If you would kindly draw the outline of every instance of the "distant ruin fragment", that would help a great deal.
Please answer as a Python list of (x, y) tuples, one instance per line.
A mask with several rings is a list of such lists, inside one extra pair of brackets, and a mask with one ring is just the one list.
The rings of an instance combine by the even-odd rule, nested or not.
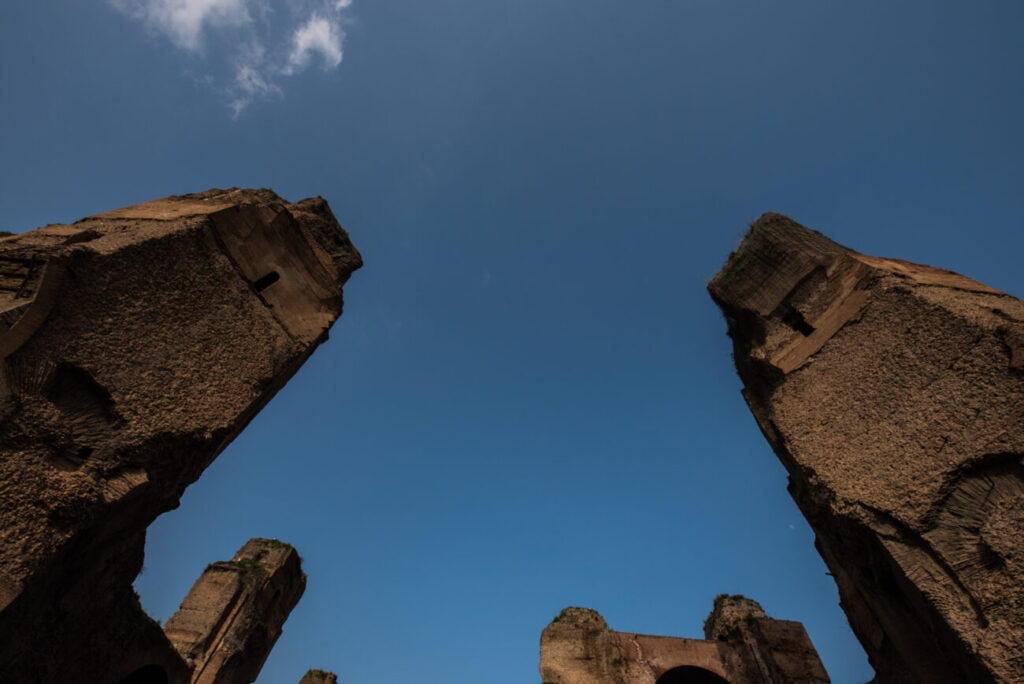
[(778, 214), (764, 214), (707, 288), (726, 317), (745, 398), (763, 433), (790, 474), (790, 492), (817, 534), (817, 546), (838, 584), (842, 606), (876, 670), (878, 683), (1019, 682), (1024, 678), (1024, 398), (1024, 303), (1012, 296), (952, 272), (897, 260), (862, 256)]
[[(203, 193), (163, 199), (0, 239), (0, 681), (25, 683), (173, 683), (193, 681), (242, 682), (247, 676), (195, 680), (191, 668), (231, 665), (248, 674), (267, 656), (255, 635), (238, 632), (238, 614), (223, 624), (225, 638), (215, 647), (188, 635), (188, 611), (199, 611), (193, 594), (226, 579), (224, 563), (203, 575), (181, 612), (167, 625), (175, 645), (141, 609), (131, 585), (142, 565), (146, 527), (160, 514), (175, 507), (184, 491), (322, 343), (342, 309), (342, 286), (362, 260), (321, 197), (290, 204), (268, 190), (213, 190)], [(237, 597), (265, 622), (270, 643), (301, 590), (297, 556), (255, 540), (245, 547), (236, 562), (251, 560), (268, 571), (266, 581), (286, 594), (265, 604), (260, 588), (249, 584)], [(280, 566), (264, 562), (283, 553)]]
[(177, 613), (168, 620), (163, 629), (171, 643), (192, 670), (191, 684), (223, 684), (254, 681), (282, 630), (282, 625), (301, 597), (307, 580), (301, 569), (300, 559), (294, 548), (277, 540), (253, 539), (241, 548), (231, 560), (212, 563), (193, 586)]
[(338, 677), (333, 673), (316, 669), (310, 669), (303, 677), (298, 684), (338, 684)]
[(755, 601), (739, 596), (721, 595), (715, 599), (714, 609), (705, 623), (705, 640), (639, 634), (610, 631), (604, 619), (594, 609), (567, 607), (544, 630), (541, 637), (540, 670), (543, 684), (828, 684), (830, 680), (801, 622), (770, 619)]

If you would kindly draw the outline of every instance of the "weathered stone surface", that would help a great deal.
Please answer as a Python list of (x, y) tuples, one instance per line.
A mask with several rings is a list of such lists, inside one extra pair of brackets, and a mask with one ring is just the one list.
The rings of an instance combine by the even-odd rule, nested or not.
[(740, 595), (727, 595), (723, 594), (715, 598), (713, 610), (706, 620), (704, 626), (705, 638), (709, 640), (727, 640), (739, 631), (753, 618), (763, 618), (767, 616), (758, 602)]
[(165, 634), (192, 671), (191, 684), (245, 684), (255, 680), (282, 630), (282, 626), (304, 591), (306, 581), (298, 554), (291, 546), (275, 540), (253, 539), (241, 548), (230, 561), (212, 563), (196, 582), (176, 613), (164, 625)]
[(544, 684), (824, 684), (830, 681), (801, 623), (768, 618), (757, 603), (748, 599), (723, 595), (715, 599), (715, 608), (705, 625), (709, 640), (691, 639), (610, 631), (604, 619), (594, 610), (575, 607), (566, 608), (543, 632), (541, 638), (540, 672)]
[(316, 669), (310, 669), (303, 677), (298, 684), (338, 684), (338, 677), (333, 673)]
[[(747, 658), (745, 666), (750, 671), (749, 663), (753, 663), (755, 672), (748, 672), (749, 681), (760, 682), (810, 684), (830, 681), (828, 676), (802, 624), (798, 622), (768, 618), (759, 603), (743, 596), (722, 594), (716, 597), (713, 610), (704, 624), (705, 637), (710, 641), (742, 644), (746, 650), (740, 649)], [(729, 681), (741, 681), (735, 677)]]
[(725, 313), (745, 399), (766, 437), (790, 474), (790, 491), (817, 534), (817, 545), (838, 584), (843, 606), (882, 682), (1020, 682), (1024, 676), (1024, 454), (1024, 302), (956, 273), (902, 261), (863, 256), (777, 214), (765, 214), (756, 224), (721, 272), (709, 284), (709, 292)]
[(289, 204), (269, 191), (231, 190), (168, 198), (0, 239), (0, 680), (23, 682), (116, 682), (132, 673), (156, 672), (178, 682), (188, 673), (158, 626), (142, 612), (130, 586), (142, 565), (146, 526), (159, 514), (175, 507), (182, 493), (323, 341), (342, 308), (342, 286), (361, 259), (321, 198)]

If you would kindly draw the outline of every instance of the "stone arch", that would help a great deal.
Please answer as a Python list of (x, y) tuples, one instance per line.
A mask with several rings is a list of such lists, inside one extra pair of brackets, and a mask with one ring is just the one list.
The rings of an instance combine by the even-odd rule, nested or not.
[(696, 666), (680, 666), (671, 669), (662, 674), (657, 680), (655, 684), (730, 684), (727, 680), (712, 671)]

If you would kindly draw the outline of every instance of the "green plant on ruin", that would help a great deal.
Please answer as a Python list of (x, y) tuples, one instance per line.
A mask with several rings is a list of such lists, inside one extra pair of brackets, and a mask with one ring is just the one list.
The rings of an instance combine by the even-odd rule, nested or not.
[(268, 570), (258, 561), (251, 559), (241, 559), (243, 560), (222, 561), (215, 563), (210, 567), (224, 567), (233, 569), (237, 571), (242, 582), (248, 585), (253, 585), (259, 583), (269, 575)]

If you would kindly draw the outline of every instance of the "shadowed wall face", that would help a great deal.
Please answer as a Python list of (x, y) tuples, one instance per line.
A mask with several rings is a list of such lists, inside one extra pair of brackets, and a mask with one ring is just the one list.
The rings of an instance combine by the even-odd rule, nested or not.
[(26, 682), (118, 681), (130, 676), (157, 676), (155, 665), (173, 682), (183, 681), (188, 669), (156, 624), (141, 609), (130, 585), (142, 566), (145, 529), (158, 514), (174, 508), (185, 489), (287, 381), (322, 341), (342, 308), (342, 286), (362, 261), (322, 198), (290, 204), (268, 190), (217, 190), (150, 202), (90, 217), (71, 225), (55, 225), (0, 239), (0, 530), (0, 680)]

